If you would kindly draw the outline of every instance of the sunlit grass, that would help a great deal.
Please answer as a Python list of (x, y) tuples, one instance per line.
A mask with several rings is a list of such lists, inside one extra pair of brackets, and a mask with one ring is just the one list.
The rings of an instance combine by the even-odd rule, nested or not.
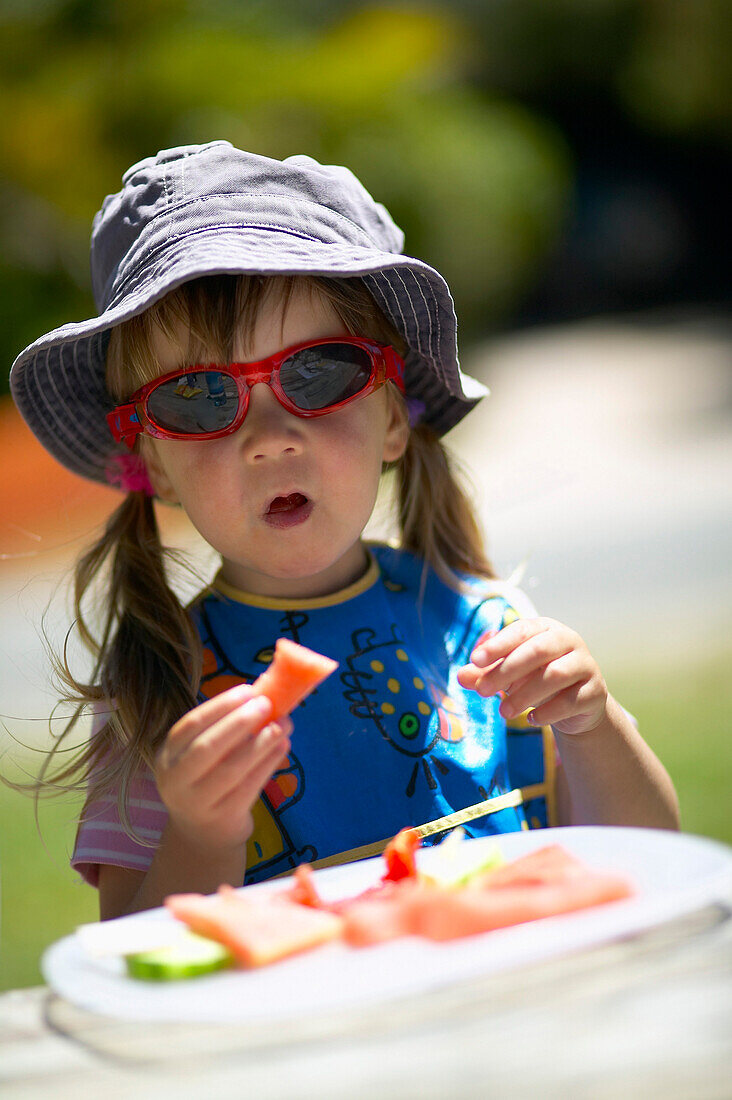
[(732, 845), (732, 815), (730, 793), (732, 786), (732, 675), (732, 653), (723, 651), (713, 659), (698, 663), (672, 663), (661, 673), (656, 665), (649, 671), (640, 668), (608, 676), (609, 687), (622, 704), (637, 718), (641, 732), (667, 768), (679, 794), (683, 831), (719, 838)]
[(41, 983), (39, 961), (44, 948), (73, 929), (80, 923), (98, 918), (96, 894), (69, 868), (69, 856), (73, 847), (79, 803), (54, 800), (42, 802), (39, 813), (41, 836), (36, 825), (33, 800), (0, 785), (0, 989), (23, 987)]
[[(642, 733), (667, 766), (679, 792), (684, 830), (732, 843), (732, 815), (729, 810), (732, 779), (732, 750), (729, 729), (732, 710), (732, 680), (728, 653), (694, 668), (669, 665), (664, 671), (619, 670), (609, 676), (609, 688), (638, 719)], [(97, 919), (96, 892), (83, 884), (67, 865), (73, 844), (78, 803), (51, 801), (41, 805), (40, 818), (42, 837), (37, 833), (32, 801), (0, 786), (0, 866), (2, 889), (2, 921), (0, 925), (0, 989), (16, 988), (41, 983), (39, 961), (44, 948), (83, 922)]]

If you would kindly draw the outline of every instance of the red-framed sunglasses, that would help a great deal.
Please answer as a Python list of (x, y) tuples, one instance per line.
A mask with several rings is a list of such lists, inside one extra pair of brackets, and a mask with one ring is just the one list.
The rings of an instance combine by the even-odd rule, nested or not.
[(258, 383), (267, 383), (285, 410), (299, 417), (309, 418), (328, 414), (372, 392), (388, 381), (393, 381), (404, 394), (404, 362), (392, 347), (359, 337), (335, 337), (298, 344), (260, 361), (245, 363), (195, 365), (167, 373), (140, 388), (128, 401), (107, 414), (107, 421), (116, 442), (124, 441), (131, 449), (137, 435), (143, 432), (157, 438), (177, 440), (214, 439), (236, 431), (246, 416), (251, 388)]

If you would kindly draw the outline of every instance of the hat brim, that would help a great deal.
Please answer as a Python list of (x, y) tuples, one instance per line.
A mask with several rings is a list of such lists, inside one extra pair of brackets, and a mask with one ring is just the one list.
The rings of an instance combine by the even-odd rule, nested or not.
[(10, 375), (11, 392), (21, 414), (44, 446), (65, 466), (77, 474), (107, 484), (111, 457), (126, 450), (112, 440), (105, 417), (114, 405), (105, 385), (106, 354), (110, 329), (142, 313), (179, 285), (201, 276), (221, 274), (308, 275), (341, 278), (361, 277), (378, 304), (405, 339), (409, 349), (405, 359), (405, 383), (408, 396), (421, 400), (425, 406), (424, 420), (441, 435), (454, 425), (488, 392), (483, 385), (460, 371), (457, 355), (454, 307), (447, 284), (437, 271), (416, 258), (342, 243), (328, 243), (273, 227), (223, 226), (169, 241), (126, 275), (109, 307), (97, 317), (59, 327), (36, 340), (17, 357)]

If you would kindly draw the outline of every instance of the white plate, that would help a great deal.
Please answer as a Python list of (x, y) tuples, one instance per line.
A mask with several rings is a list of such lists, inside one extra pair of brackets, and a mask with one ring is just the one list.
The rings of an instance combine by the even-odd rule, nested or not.
[[(121, 959), (93, 957), (84, 947), (80, 935), (70, 935), (51, 946), (42, 957), (42, 971), (49, 985), (66, 1000), (84, 1009), (124, 1019), (167, 1021), (227, 1022), (273, 1020), (338, 1009), (421, 993), (481, 974), (496, 973), (637, 933), (714, 901), (729, 898), (732, 887), (732, 849), (704, 838), (663, 831), (626, 828), (577, 827), (508, 834), (496, 838), (507, 860), (551, 843), (560, 843), (594, 869), (623, 873), (636, 887), (635, 897), (580, 912), (554, 917), (443, 944), (410, 937), (369, 948), (354, 949), (335, 943), (259, 970), (223, 972), (204, 977), (159, 985), (128, 978)], [(378, 881), (384, 870), (381, 857), (315, 873), (322, 896), (333, 899), (354, 894)], [(164, 909), (123, 918), (125, 924), (140, 921), (173, 921)], [(255, 892), (283, 889), (282, 881), (246, 888)], [(419, 863), (427, 869), (435, 849), (421, 850)], [(492, 845), (494, 838), (472, 840), (471, 844)]]

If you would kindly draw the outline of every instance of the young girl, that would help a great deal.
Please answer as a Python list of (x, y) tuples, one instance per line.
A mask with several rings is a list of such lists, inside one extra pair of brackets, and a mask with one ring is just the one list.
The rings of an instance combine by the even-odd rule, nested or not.
[[(66, 672), (71, 698), (97, 712), (91, 739), (75, 762), (60, 769), (53, 782), (89, 786), (72, 863), (99, 891), (102, 918), (159, 905), (172, 891), (208, 891), (283, 874), (305, 859), (319, 866), (376, 853), (404, 825), (433, 840), (459, 824), (474, 836), (558, 823), (599, 823), (677, 827), (676, 800), (669, 778), (626, 714), (608, 694), (599, 669), (581, 638), (559, 622), (535, 616), (522, 596), (494, 580), (471, 508), (453, 477), (439, 437), (467, 413), (486, 390), (457, 367), (455, 317), (447, 285), (434, 269), (402, 253), (402, 233), (349, 172), (300, 156), (277, 162), (217, 142), (163, 152), (129, 169), (119, 194), (107, 198), (93, 225), (92, 273), (100, 317), (53, 331), (18, 356), (11, 378), (15, 402), (42, 443), (69, 468), (127, 492), (101, 538), (76, 567), (76, 604), (80, 629), (96, 660), (89, 685)], [(252, 697), (249, 684), (268, 663), (278, 636), (289, 637), (339, 660), (339, 669), (287, 720), (272, 722), (270, 701)], [(191, 606), (183, 608), (168, 583), (153, 498), (179, 505), (221, 559), (221, 570)], [(400, 548), (363, 542), (383, 470), (396, 473)], [(98, 577), (107, 582), (98, 637), (88, 628), (81, 606)]]

